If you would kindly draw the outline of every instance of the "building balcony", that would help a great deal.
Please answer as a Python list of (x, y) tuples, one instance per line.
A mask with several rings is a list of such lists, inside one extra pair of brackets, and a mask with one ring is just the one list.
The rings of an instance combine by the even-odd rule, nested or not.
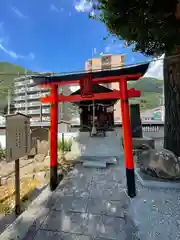
[(29, 87), (27, 88), (27, 92), (41, 92), (39, 93), (44, 92), (45, 92), (49, 93), (49, 89), (45, 88), (42, 88), (38, 86), (33, 86), (35, 87)]
[(21, 101), (25, 101), (25, 96), (16, 96), (18, 97), (14, 97), (14, 101), (17, 102)]
[(27, 82), (28, 87), (29, 86), (34, 85), (34, 83), (33, 79), (28, 79)]
[(38, 86), (33, 87), (29, 87), (25, 88), (24, 85), (22, 88), (22, 86), (14, 90), (14, 94), (16, 94), (16, 95), (24, 93), (24, 95), (26, 90), (27, 93), (34, 92), (39, 92), (39, 94), (42, 90), (44, 95), (45, 91), (47, 93), (49, 93), (49, 90), (46, 88), (41, 88)]
[(36, 101), (34, 102), (30, 102), (28, 103), (28, 107), (35, 107), (39, 106), (40, 107), (41, 106), (41, 102), (40, 101)]
[(33, 87), (29, 87), (27, 88), (27, 92), (35, 92), (40, 91), (40, 87), (39, 86), (35, 86)]
[[(39, 101), (35, 101), (37, 102), (27, 102), (27, 106), (28, 108), (33, 107), (40, 107), (41, 106), (41, 102)], [(14, 105), (16, 109), (25, 108), (26, 104), (24, 103), (15, 103)], [(42, 103), (42, 107), (47, 106), (49, 106), (49, 103)]]
[(14, 86), (15, 88), (18, 87), (25, 86), (25, 81), (20, 81), (22, 82), (14, 82)]
[(26, 115), (26, 111), (23, 109), (24, 110), (20, 109), (15, 109), (17, 110), (14, 112), (18, 113), (16, 112)]
[(14, 90), (14, 94), (25, 93), (25, 87), (20, 87), (22, 88), (18, 88)]
[(27, 99), (28, 97), (28, 100), (35, 99), (39, 99), (41, 97), (40, 93), (36, 93), (38, 94), (34, 94), (28, 95)]
[[(15, 81), (14, 84), (15, 87), (23, 86), (27, 85), (28, 87), (36, 84), (34, 82), (32, 79), (24, 79), (26, 78), (22, 79), (21, 81)], [(38, 87), (37, 85), (36, 87)]]
[(42, 121), (50, 121), (50, 117), (42, 117)]
[(42, 109), (42, 113), (49, 114), (50, 112), (50, 108), (45, 108), (47, 109)]
[(35, 94), (30, 94), (26, 96), (16, 96), (14, 99), (15, 102), (21, 101), (25, 101), (26, 97), (27, 97), (28, 100), (39, 99), (42, 97), (48, 96), (49, 94), (49, 92), (47, 92), (41, 93), (39, 92)]
[(34, 107), (39, 106), (41, 106), (41, 103), (42, 105), (43, 106), (47, 106), (50, 104), (48, 103), (42, 103), (40, 101), (33, 101), (35, 102), (30, 102), (28, 103), (28, 107), (31, 107), (36, 106)]
[(40, 97), (45, 97), (50, 95), (50, 92), (46, 92), (39, 94), (42, 96)]
[[(40, 114), (40, 109), (31, 109), (33, 110), (28, 110), (28, 114)], [(42, 114), (49, 114), (50, 113), (50, 109), (48, 108), (46, 109), (42, 109)]]
[(31, 123), (40, 122), (40, 118), (30, 118), (30, 121)]
[(14, 107), (17, 109), (25, 108), (25, 103), (20, 103), (22, 104), (16, 103), (15, 102)]
[[(32, 117), (30, 120), (31, 123), (40, 122), (41, 122), (41, 118), (39, 117)], [(45, 122), (49, 122), (50, 121), (50, 117), (42, 117), (42, 121)]]

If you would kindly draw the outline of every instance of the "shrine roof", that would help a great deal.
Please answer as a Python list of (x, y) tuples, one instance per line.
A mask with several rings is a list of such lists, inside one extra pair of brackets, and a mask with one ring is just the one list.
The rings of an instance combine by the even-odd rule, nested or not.
[[(109, 88), (98, 84), (96, 84), (92, 86), (93, 93), (100, 93), (111, 92), (114, 91)], [(71, 93), (71, 95), (77, 95), (81, 93), (81, 90), (79, 89)]]
[(91, 74), (92, 78), (114, 77), (117, 76), (130, 75), (139, 74), (144, 75), (148, 68), (149, 64), (150, 63), (142, 63), (144, 64), (139, 64), (131, 66), (126, 67), (128, 66), (123, 67), (120, 69), (111, 70), (87, 72), (83, 72), (69, 73), (57, 75), (45, 76), (41, 75), (37, 76), (32, 76), (33, 79), (36, 85), (43, 84), (58, 83), (67, 81), (68, 82), (79, 80), (86, 74)]
[[(112, 90), (107, 87), (97, 84), (95, 85), (93, 85), (93, 93), (100, 93), (111, 92), (114, 90)], [(117, 101), (117, 99), (106, 99), (102, 100), (94, 100), (95, 105), (96, 104), (100, 104), (109, 105), (109, 106), (114, 105)], [(83, 101), (73, 103), (80, 106), (84, 104), (85, 104), (85, 106), (91, 105), (94, 102), (91, 100), (87, 101)], [(70, 94), (72, 95), (76, 95), (80, 94), (80, 89), (78, 89), (78, 90)]]

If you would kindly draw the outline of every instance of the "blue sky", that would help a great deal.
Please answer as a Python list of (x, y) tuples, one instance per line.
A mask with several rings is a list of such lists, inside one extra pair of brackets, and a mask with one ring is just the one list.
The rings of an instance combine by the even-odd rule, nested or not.
[(116, 39), (110, 38), (104, 41), (103, 39), (108, 34), (105, 26), (100, 22), (88, 18), (88, 14), (91, 10), (91, 6), (84, 0), (79, 1), (69, 0), (33, 0), (29, 1), (19, 0), (5, 0), (7, 1), (2, 1), (0, 11), (0, 61), (6, 61), (18, 64), (34, 71), (40, 71), (63, 72), (77, 70), (83, 70), (87, 59), (92, 57), (93, 49), (96, 49), (96, 54), (105, 53), (110, 53), (114, 54), (121, 53), (126, 54), (126, 64), (132, 64), (148, 60), (146, 57), (138, 53), (133, 53), (131, 47), (125, 49), (123, 41), (113, 41)]

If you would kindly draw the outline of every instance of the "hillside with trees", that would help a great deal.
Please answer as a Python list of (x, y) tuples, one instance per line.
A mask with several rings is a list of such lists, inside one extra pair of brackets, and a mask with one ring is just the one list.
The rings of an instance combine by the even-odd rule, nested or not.
[(131, 86), (137, 89), (147, 93), (149, 92), (152, 93), (152, 92), (155, 93), (162, 93), (163, 81), (161, 80), (159, 80), (155, 78), (142, 78), (137, 81), (133, 82), (131, 82)]
[(17, 65), (6, 62), (0, 62), (0, 112), (4, 112), (4, 108), (6, 107), (7, 109), (7, 103), (8, 89), (11, 89), (11, 93), (13, 94), (13, 84), (14, 78), (18, 77), (18, 75), (27, 73), (31, 73), (31, 71), (24, 69), (24, 68)]
[[(130, 82), (128, 87), (130, 88), (134, 88), (141, 91), (141, 97), (138, 99), (136, 100), (140, 101), (141, 112), (142, 111), (149, 109), (152, 109), (157, 107), (161, 105), (162, 103), (163, 82), (162, 80), (159, 80), (155, 78), (141, 78), (141, 79), (135, 82)], [(131, 100), (132, 103), (135, 100)]]

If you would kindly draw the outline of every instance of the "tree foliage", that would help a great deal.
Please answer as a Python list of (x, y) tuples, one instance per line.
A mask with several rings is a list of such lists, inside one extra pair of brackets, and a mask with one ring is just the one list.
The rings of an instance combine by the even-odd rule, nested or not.
[(171, 0), (167, 1), (159, 0), (95, 0), (93, 6), (97, 13), (95, 18), (100, 20), (105, 23), (111, 35), (116, 35), (120, 39), (126, 40), (128, 45), (134, 44), (134, 50), (142, 53), (146, 55), (157, 56), (163, 53), (170, 54), (174, 53), (180, 45), (180, 21), (177, 20), (175, 16), (177, 4), (178, 0)]

